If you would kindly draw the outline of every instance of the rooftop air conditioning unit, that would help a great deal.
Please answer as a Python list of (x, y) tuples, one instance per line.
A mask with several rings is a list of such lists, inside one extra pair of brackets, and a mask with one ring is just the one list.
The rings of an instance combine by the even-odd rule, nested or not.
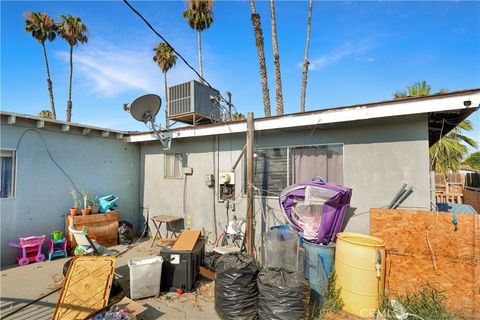
[(220, 97), (219, 91), (213, 89), (206, 85), (194, 80), (188, 82), (169, 87), (168, 90), (168, 115), (169, 120), (173, 120), (190, 124), (217, 122), (223, 120), (224, 109), (219, 105)]

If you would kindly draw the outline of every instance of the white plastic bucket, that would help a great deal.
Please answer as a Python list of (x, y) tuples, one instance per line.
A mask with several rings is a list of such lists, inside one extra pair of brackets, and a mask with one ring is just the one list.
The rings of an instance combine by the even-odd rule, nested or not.
[(160, 291), (161, 274), (163, 259), (161, 256), (156, 256), (152, 257), (148, 257), (132, 259), (129, 259), (128, 263), (130, 278), (130, 299), (137, 299), (159, 295)]

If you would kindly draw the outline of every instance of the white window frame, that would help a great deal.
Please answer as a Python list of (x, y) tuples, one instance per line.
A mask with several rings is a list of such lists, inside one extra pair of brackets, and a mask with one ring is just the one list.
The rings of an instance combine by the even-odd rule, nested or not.
[[(333, 146), (341, 146), (342, 150), (343, 158), (342, 165), (343, 175), (343, 179), (342, 184), (346, 183), (345, 182), (345, 158), (346, 160), (345, 151), (345, 144), (340, 142), (336, 143), (330, 143), (312, 144), (290, 145), (268, 146), (265, 147), (261, 146), (257, 146), (254, 150), (254, 152), (256, 148), (261, 149), (286, 148), (287, 148), (287, 168), (290, 168), (290, 148), (312, 147)], [(244, 188), (242, 188), (242, 197), (246, 197), (246, 188), (247, 184), (246, 177), (246, 172), (242, 173), (243, 184)], [(260, 196), (254, 191), (254, 198), (273, 199), (278, 199), (279, 196), (270, 195), (266, 196), (260, 195)], [(287, 171), (287, 187), (293, 183), (291, 181), (292, 177), (291, 173)], [(243, 158), (243, 169), (246, 170), (246, 154)]]
[(4, 200), (13, 199), (16, 197), (17, 167), (17, 158), (16, 149), (2, 148), (0, 150), (0, 155), (4, 153), (5, 152), (11, 153), (12, 159), (12, 167), (13, 165), (12, 172), (12, 178), (11, 182), (12, 186), (12, 191), (10, 197), (0, 198), (0, 200)]
[[(184, 161), (185, 154), (176, 152), (177, 153), (165, 153), (164, 156), (164, 179), (182, 179), (182, 169)], [(167, 172), (167, 164), (168, 158), (172, 157), (173, 156), (174, 161), (179, 161), (178, 168), (179, 168), (178, 173), (175, 177), (175, 175), (168, 175)]]

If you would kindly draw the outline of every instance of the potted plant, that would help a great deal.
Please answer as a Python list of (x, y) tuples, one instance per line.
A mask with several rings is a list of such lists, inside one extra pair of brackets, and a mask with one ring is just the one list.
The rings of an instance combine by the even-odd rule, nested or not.
[(90, 208), (88, 206), (88, 199), (90, 194), (89, 192), (81, 191), (81, 194), (83, 199), (83, 203), (84, 205), (82, 210), (81, 211), (83, 216), (85, 216), (89, 214), (90, 212)]
[(91, 211), (89, 212), (92, 214), (98, 214), (99, 210), (99, 206), (97, 202), (98, 196), (92, 194), (91, 197), (91, 203), (92, 203), (90, 207)]
[(51, 234), (53, 240), (58, 240), (63, 239), (63, 232), (58, 230), (54, 230)]
[(72, 197), (73, 202), (73, 206), (70, 209), (70, 215), (74, 216), (77, 215), (78, 211), (79, 203), (78, 199), (78, 195), (76, 191), (72, 188), (71, 187), (70, 193)]

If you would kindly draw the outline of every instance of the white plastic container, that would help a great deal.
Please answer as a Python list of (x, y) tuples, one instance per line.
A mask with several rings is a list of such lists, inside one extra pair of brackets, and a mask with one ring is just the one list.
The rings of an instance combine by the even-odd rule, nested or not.
[(155, 256), (153, 257), (148, 257), (132, 259), (129, 259), (128, 263), (130, 278), (130, 299), (137, 299), (154, 296), (158, 296), (160, 292), (161, 275), (163, 259), (161, 256)]

